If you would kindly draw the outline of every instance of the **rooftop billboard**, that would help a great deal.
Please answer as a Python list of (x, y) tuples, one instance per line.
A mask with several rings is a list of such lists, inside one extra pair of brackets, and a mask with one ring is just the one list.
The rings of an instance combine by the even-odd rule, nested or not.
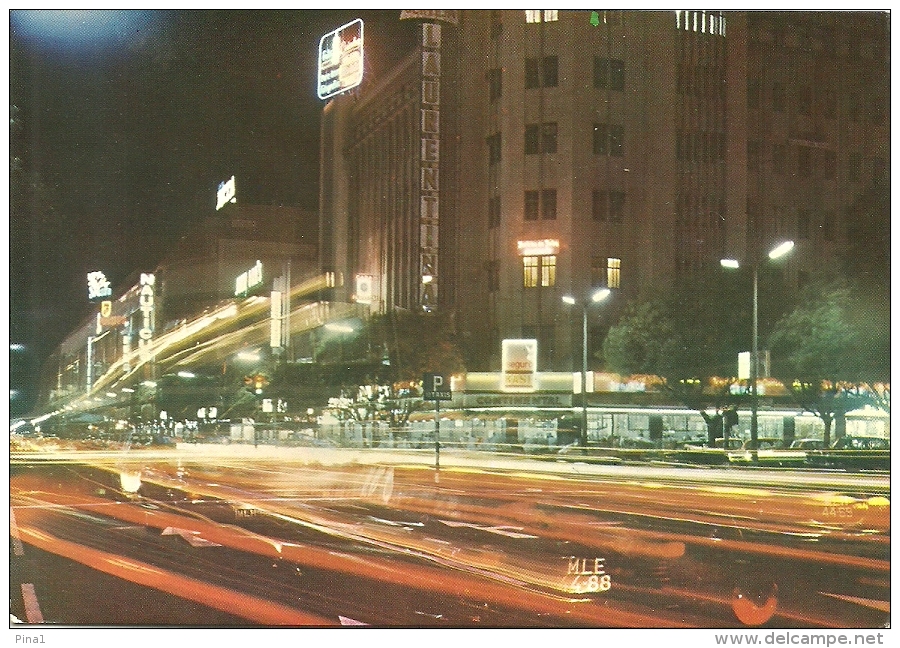
[(323, 36), (320, 40), (318, 58), (317, 94), (320, 99), (327, 99), (356, 87), (361, 83), (363, 75), (363, 20), (357, 19)]

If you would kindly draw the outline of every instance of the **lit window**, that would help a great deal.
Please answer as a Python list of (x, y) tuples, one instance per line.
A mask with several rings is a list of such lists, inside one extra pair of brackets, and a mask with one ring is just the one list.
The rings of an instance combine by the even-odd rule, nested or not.
[(541, 261), (541, 285), (545, 287), (550, 287), (555, 286), (556, 272), (556, 256), (554, 255), (540, 257)]
[(532, 24), (533, 23), (548, 22), (553, 22), (558, 21), (558, 10), (525, 10), (526, 23)]
[(539, 257), (535, 256), (528, 256), (523, 257), (524, 279), (524, 288), (533, 288), (538, 286), (538, 279)]
[(555, 286), (556, 280), (556, 255), (547, 255), (545, 256), (527, 256), (523, 257), (523, 268), (524, 272), (523, 281), (524, 288), (551, 287)]
[(616, 289), (620, 287), (621, 271), (621, 259), (617, 258), (607, 258), (607, 288)]

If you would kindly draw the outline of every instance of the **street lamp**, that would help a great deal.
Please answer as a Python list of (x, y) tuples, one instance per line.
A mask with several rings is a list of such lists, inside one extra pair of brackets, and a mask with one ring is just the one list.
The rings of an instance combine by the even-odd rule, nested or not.
[(582, 405), (582, 423), (580, 437), (580, 443), (581, 447), (587, 447), (587, 425), (588, 421), (587, 410), (587, 398), (586, 381), (588, 358), (588, 331), (587, 322), (588, 306), (605, 300), (611, 293), (610, 288), (602, 288), (591, 294), (589, 298), (579, 302), (573, 296), (567, 295), (562, 297), (563, 302), (570, 305), (580, 305), (582, 309), (582, 330), (583, 336), (582, 343), (581, 395)]
[[(758, 393), (757, 388), (758, 366), (758, 274), (759, 260), (755, 258), (752, 264), (753, 288), (752, 335), (752, 352), (750, 366), (751, 421), (750, 432), (750, 448), (753, 459), (757, 460), (758, 432)], [(781, 243), (768, 252), (768, 258), (774, 260), (782, 257), (789, 253), (794, 247), (794, 242), (790, 240)], [(736, 269), (740, 267), (740, 263), (734, 259), (723, 259), (719, 262), (724, 268)]]

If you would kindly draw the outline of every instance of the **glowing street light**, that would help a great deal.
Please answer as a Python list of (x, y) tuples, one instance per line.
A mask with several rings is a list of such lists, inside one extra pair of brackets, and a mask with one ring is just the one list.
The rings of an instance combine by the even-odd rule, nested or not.
[[(612, 291), (608, 288), (602, 288), (591, 294), (588, 299), (581, 302), (582, 312), (582, 332), (583, 332), (581, 381), (582, 423), (580, 434), (580, 446), (587, 447), (587, 390), (586, 381), (588, 358), (588, 332), (587, 321), (588, 307), (593, 304), (601, 302), (609, 297)], [(563, 302), (569, 305), (575, 305), (579, 303), (572, 295), (566, 295), (562, 297)], [(573, 397), (574, 395), (574, 384), (573, 386)]]
[[(752, 264), (753, 280), (752, 345), (752, 353), (750, 367), (750, 381), (751, 407), (750, 448), (753, 460), (757, 460), (758, 432), (758, 393), (757, 389), (758, 367), (758, 272), (759, 260), (755, 258)], [(791, 239), (781, 243), (768, 252), (768, 258), (773, 260), (783, 257), (793, 249), (794, 243)], [(723, 259), (719, 262), (724, 268), (735, 269), (740, 268), (740, 263), (734, 259)]]

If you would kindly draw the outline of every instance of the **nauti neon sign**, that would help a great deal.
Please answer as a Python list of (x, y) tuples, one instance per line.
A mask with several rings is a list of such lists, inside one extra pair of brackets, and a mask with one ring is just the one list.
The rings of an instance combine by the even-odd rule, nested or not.
[(139, 330), (139, 346), (142, 348), (147, 346), (151, 341), (153, 336), (154, 324), (155, 274), (141, 273), (140, 278), (139, 309), (142, 315), (141, 320), (141, 327)]

